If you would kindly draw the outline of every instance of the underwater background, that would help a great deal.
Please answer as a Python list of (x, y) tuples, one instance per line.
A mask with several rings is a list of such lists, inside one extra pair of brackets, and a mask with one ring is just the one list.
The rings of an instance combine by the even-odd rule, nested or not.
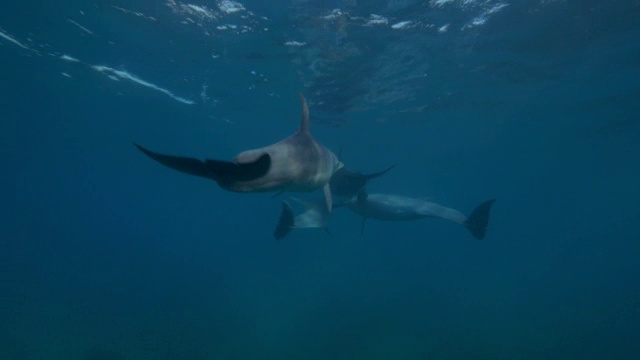
[[(640, 1), (550, 0), (298, 0), (26, 1), (0, 3), (0, 280), (0, 359), (116, 360), (133, 359), (636, 359), (640, 350), (640, 170)], [(339, 207), (333, 211), (329, 236), (321, 230), (298, 229), (279, 242), (272, 238), (283, 200), (293, 196), (314, 200), (322, 194), (241, 194), (224, 191), (211, 181), (172, 171), (148, 159), (133, 146), (133, 141), (162, 152), (228, 160), (241, 150), (268, 145), (293, 133), (300, 122), (299, 92), (309, 100), (314, 136), (355, 170), (372, 173), (397, 163), (392, 171), (368, 184), (369, 191), (427, 198), (468, 214), (479, 202), (496, 198), (486, 237), (479, 242), (462, 227), (436, 218), (398, 223), (369, 220), (361, 236), (359, 216)]]

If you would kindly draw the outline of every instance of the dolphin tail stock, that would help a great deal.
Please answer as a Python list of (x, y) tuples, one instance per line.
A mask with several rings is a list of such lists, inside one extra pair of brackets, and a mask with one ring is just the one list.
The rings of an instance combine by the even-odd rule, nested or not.
[(266, 153), (259, 157), (255, 161), (248, 163), (239, 163), (225, 161), (213, 160), (208, 160), (202, 161), (194, 158), (162, 154), (152, 151), (134, 143), (139, 150), (152, 159), (172, 169), (188, 174), (211, 179), (221, 184), (226, 184), (241, 181), (250, 181), (264, 176), (269, 170), (271, 163), (270, 155)]
[(282, 200), (282, 210), (280, 216), (279, 221), (274, 232), (274, 236), (276, 240), (280, 240), (289, 234), (294, 225), (294, 216), (293, 211), (291, 207), (288, 202)]
[(464, 224), (471, 233), (476, 239), (481, 240), (485, 237), (487, 225), (488, 225), (491, 208), (496, 199), (492, 199), (484, 202), (477, 206), (466, 220)]

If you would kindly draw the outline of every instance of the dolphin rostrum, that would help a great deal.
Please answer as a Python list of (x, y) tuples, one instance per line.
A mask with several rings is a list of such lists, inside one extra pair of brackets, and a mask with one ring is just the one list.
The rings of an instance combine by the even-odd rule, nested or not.
[(309, 112), (307, 103), (301, 94), (302, 114), (301, 125), (295, 133), (287, 138), (276, 143), (262, 148), (244, 151), (238, 154), (232, 162), (208, 159), (203, 161), (195, 158), (167, 155), (154, 152), (134, 143), (138, 149), (151, 158), (170, 168), (189, 174), (214, 180), (221, 188), (236, 192), (257, 192), (276, 191), (307, 192), (323, 187), (327, 209), (332, 210), (332, 200), (329, 182), (331, 176), (343, 166), (334, 153), (316, 141), (310, 133), (309, 124)]

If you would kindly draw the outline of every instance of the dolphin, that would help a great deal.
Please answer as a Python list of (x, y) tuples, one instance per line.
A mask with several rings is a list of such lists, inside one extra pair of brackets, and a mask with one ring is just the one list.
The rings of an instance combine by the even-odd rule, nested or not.
[(463, 225), (468, 229), (475, 238), (482, 240), (485, 236), (491, 208), (495, 200), (489, 200), (482, 203), (476, 207), (468, 217), (457, 210), (449, 208), (428, 200), (408, 197), (399, 195), (383, 194), (368, 194), (364, 191), (360, 191), (357, 196), (342, 203), (349, 209), (363, 217), (361, 229), (361, 234), (364, 230), (365, 222), (369, 218), (386, 221), (396, 221), (415, 220), (430, 217), (435, 217), (451, 221), (458, 224)]
[(282, 201), (282, 209), (279, 221), (274, 232), (274, 237), (278, 240), (284, 238), (292, 229), (315, 228), (323, 229), (329, 234), (328, 225), (330, 214), (324, 201), (308, 202), (300, 200), (296, 198), (291, 198), (302, 205), (306, 209), (301, 215), (294, 216), (293, 211), (290, 205), (287, 201)]
[(256, 192), (279, 191), (302, 192), (312, 191), (318, 188), (323, 188), (327, 209), (332, 210), (332, 200), (329, 182), (331, 176), (343, 166), (334, 153), (316, 141), (310, 133), (309, 122), (309, 111), (305, 98), (300, 94), (302, 109), (302, 119), (299, 129), (292, 135), (274, 144), (261, 148), (243, 151), (236, 156), (232, 162), (208, 159), (203, 161), (194, 158), (161, 154), (152, 151), (134, 143), (137, 148), (149, 157), (170, 168), (189, 174), (214, 180), (221, 188), (235, 192)]

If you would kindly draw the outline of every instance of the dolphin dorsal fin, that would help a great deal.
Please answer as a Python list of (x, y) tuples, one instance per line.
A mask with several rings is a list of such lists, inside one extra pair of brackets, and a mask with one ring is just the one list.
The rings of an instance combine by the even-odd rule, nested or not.
[(300, 127), (298, 131), (300, 133), (306, 134), (310, 134), (309, 123), (310, 123), (309, 116), (309, 112), (307, 103), (303, 95), (301, 94), (300, 93), (300, 97), (302, 108), (302, 117)]

